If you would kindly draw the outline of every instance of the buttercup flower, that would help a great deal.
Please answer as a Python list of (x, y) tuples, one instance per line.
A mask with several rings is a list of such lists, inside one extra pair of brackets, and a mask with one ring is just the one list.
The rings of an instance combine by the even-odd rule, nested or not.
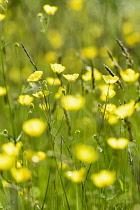
[(94, 148), (91, 146), (83, 144), (79, 144), (75, 145), (74, 151), (76, 158), (82, 161), (83, 162), (87, 163), (91, 163), (95, 162), (98, 158), (98, 155)]
[(6, 88), (1, 86), (0, 87), (0, 96), (6, 95)]
[(69, 81), (70, 82), (72, 82), (76, 80), (79, 76), (79, 74), (66, 74), (68, 75), (63, 74), (63, 77)]
[(46, 90), (42, 91), (41, 91), (34, 93), (36, 94), (31, 94), (34, 96), (38, 98), (44, 98), (44, 96), (46, 96), (50, 94), (50, 91)]
[[(82, 75), (82, 79), (85, 81), (91, 81), (92, 77), (92, 71), (90, 71), (92, 70), (88, 71), (84, 74)], [(94, 70), (94, 77), (96, 81), (97, 81), (101, 80), (102, 76), (102, 75), (99, 70), (95, 69)]]
[(36, 137), (40, 136), (45, 130), (46, 128), (46, 124), (40, 119), (31, 119), (29, 120), (24, 122), (23, 126), (22, 127), (23, 131), (29, 135), (29, 136)]
[(85, 168), (81, 168), (80, 170), (71, 171), (67, 171), (65, 174), (67, 178), (68, 178), (73, 182), (78, 183), (83, 181), (85, 177), (86, 169)]
[(133, 70), (129, 68), (129, 69), (124, 70), (126, 71), (120, 71), (120, 75), (122, 79), (126, 82), (133, 82), (137, 80), (139, 76), (139, 73), (137, 73)]
[(20, 95), (18, 99), (16, 100), (22, 105), (28, 105), (32, 102), (34, 98), (29, 95)]
[(28, 77), (27, 81), (30, 82), (35, 82), (40, 80), (43, 74), (43, 71), (36, 71)]
[(47, 81), (49, 85), (53, 85), (56, 86), (61, 84), (60, 80), (57, 78), (47, 77), (46, 80)]
[(31, 172), (26, 168), (23, 167), (18, 169), (17, 168), (13, 168), (11, 169), (11, 173), (16, 182), (19, 182), (17, 183), (22, 182), (28, 181), (31, 177)]
[(123, 149), (128, 145), (129, 141), (129, 140), (125, 138), (121, 138), (117, 139), (113, 137), (109, 138), (107, 140), (108, 145), (114, 149)]
[(0, 13), (0, 21), (1, 21), (6, 18), (6, 15)]
[(134, 113), (135, 109), (135, 103), (132, 99), (132, 101), (130, 101), (130, 103), (122, 105), (116, 108), (117, 109), (113, 112), (120, 118), (123, 119), (127, 117), (129, 117)]
[(59, 8), (55, 6), (45, 5), (44, 4), (43, 8), (45, 12), (49, 15), (54, 15), (58, 9)]
[(94, 185), (98, 186), (96, 187), (102, 187), (100, 188), (104, 187), (109, 186), (113, 184), (114, 184), (116, 177), (115, 173), (107, 170), (101, 170), (99, 173), (95, 174), (94, 173), (91, 177), (92, 182), (93, 180)]
[(102, 75), (102, 76), (104, 80), (107, 84), (112, 84), (116, 83), (119, 79), (117, 76), (113, 76), (109, 75), (105, 76), (107, 75)]
[(62, 103), (63, 108), (69, 111), (76, 111), (82, 108), (84, 104), (84, 100), (83, 96), (77, 96), (69, 95), (65, 95), (67, 96), (63, 96), (61, 100), (61, 105)]
[(96, 57), (97, 55), (97, 49), (95, 47), (89, 46), (90, 47), (83, 48), (81, 51), (81, 55), (86, 58), (90, 59)]
[(41, 162), (41, 161), (45, 160), (46, 156), (46, 153), (42, 152), (43, 151), (38, 151), (26, 150), (25, 153), (26, 158), (30, 161), (34, 162), (35, 163)]
[(51, 68), (53, 71), (54, 72), (59, 74), (65, 70), (65, 66), (63, 66), (60, 64), (54, 63), (56, 64), (51, 64)]

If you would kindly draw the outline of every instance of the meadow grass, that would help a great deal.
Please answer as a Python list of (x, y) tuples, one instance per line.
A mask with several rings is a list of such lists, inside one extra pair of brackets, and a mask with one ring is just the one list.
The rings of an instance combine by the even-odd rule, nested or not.
[(59, 210), (65, 209), (72, 210), (140, 210), (140, 193), (139, 120), (140, 105), (139, 52), (140, 41), (139, 20), (139, 1), (111, 0), (87, 0), (36, 1), (0, 0), (0, 31), (1, 35), (0, 42), (0, 114), (1, 118), (0, 129), (0, 208), (16, 210), (40, 209)]

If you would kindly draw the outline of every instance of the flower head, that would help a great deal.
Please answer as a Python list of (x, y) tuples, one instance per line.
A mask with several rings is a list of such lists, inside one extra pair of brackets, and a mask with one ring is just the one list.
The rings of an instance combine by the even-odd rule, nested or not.
[(36, 71), (28, 77), (27, 81), (30, 82), (35, 82), (40, 80), (43, 74), (43, 71)]
[(84, 104), (84, 100), (83, 96), (75, 96), (71, 95), (67, 95), (63, 97), (62, 96), (61, 103), (64, 109), (68, 110), (69, 111), (76, 111), (82, 108)]
[(26, 168), (23, 167), (18, 169), (17, 168), (13, 168), (11, 169), (11, 173), (16, 182), (19, 182), (17, 183), (22, 182), (28, 181), (31, 177), (31, 172)]
[(46, 124), (40, 119), (31, 119), (29, 120), (24, 122), (23, 126), (22, 127), (23, 131), (29, 135), (29, 136), (36, 137), (40, 136), (45, 130), (46, 128)]
[(83, 144), (77, 144), (74, 149), (75, 154), (76, 158), (82, 161), (83, 162), (87, 163), (91, 163), (95, 162), (98, 158), (98, 155), (94, 148), (91, 146)]
[(6, 15), (0, 13), (0, 21), (1, 21), (6, 18)]
[(116, 83), (119, 79), (117, 76), (113, 76), (109, 75), (105, 76), (107, 75), (102, 75), (102, 76), (104, 80), (107, 84), (112, 84)]
[(0, 87), (0, 96), (6, 95), (6, 88), (1, 86)]
[(71, 180), (73, 182), (78, 183), (83, 181), (85, 177), (86, 169), (85, 168), (81, 168), (80, 170), (71, 171), (67, 171), (65, 174), (67, 178)]
[(132, 99), (132, 101), (130, 101), (130, 103), (122, 105), (116, 108), (117, 109), (113, 112), (120, 118), (123, 119), (127, 117), (129, 117), (134, 113), (135, 109), (135, 103)]
[[(88, 71), (84, 74), (82, 75), (82, 79), (85, 81), (91, 81), (92, 79), (92, 71), (90, 71), (92, 70)], [(94, 77), (96, 81), (97, 81), (101, 80), (102, 76), (102, 75), (99, 70), (95, 69), (94, 70)]]
[(133, 82), (137, 80), (139, 76), (139, 73), (137, 73), (133, 70), (129, 68), (129, 69), (124, 70), (126, 71), (120, 71), (120, 75), (122, 79), (126, 82)]
[(26, 158), (30, 161), (35, 162), (33, 163), (38, 163), (44, 160), (45, 160), (46, 156), (46, 153), (42, 152), (43, 151), (38, 151), (26, 150), (25, 153)]
[(129, 141), (129, 140), (125, 138), (121, 138), (117, 139), (113, 137), (109, 138), (107, 140), (108, 145), (114, 149), (123, 149), (128, 145)]
[(29, 95), (20, 95), (18, 99), (16, 100), (22, 105), (28, 105), (32, 102), (34, 98)]
[(50, 94), (50, 91), (46, 90), (42, 91), (41, 91), (34, 93), (36, 94), (31, 94), (34, 96), (38, 98), (44, 98), (44, 96), (46, 96)]
[(65, 66), (63, 66), (60, 64), (54, 63), (56, 64), (51, 64), (51, 68), (53, 71), (54, 72), (59, 74), (65, 70)]
[(88, 59), (89, 59), (93, 58), (97, 56), (97, 49), (95, 47), (89, 46), (90, 47), (83, 48), (81, 51), (82, 56)]
[(72, 82), (76, 80), (79, 76), (79, 74), (65, 74), (67, 75), (63, 74), (63, 77), (69, 81), (70, 82)]
[(47, 81), (49, 85), (53, 85), (56, 86), (61, 84), (60, 80), (57, 78), (47, 77), (46, 80)]
[(55, 6), (45, 5), (44, 4), (43, 8), (45, 12), (49, 15), (54, 15), (58, 9), (59, 8)]
[(94, 173), (91, 177), (91, 181), (92, 180), (95, 186), (100, 187), (104, 187), (109, 186), (113, 184), (114, 184), (116, 177), (115, 173), (107, 170), (101, 170), (99, 173), (95, 174)]

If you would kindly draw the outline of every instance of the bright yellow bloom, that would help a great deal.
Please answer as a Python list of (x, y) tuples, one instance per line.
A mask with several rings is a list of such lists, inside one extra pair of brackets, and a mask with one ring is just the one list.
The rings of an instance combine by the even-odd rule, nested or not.
[(82, 96), (75, 96), (71, 95), (67, 95), (63, 97), (62, 96), (61, 103), (64, 109), (68, 110), (69, 111), (76, 111), (80, 109), (84, 106), (84, 97)]
[(13, 166), (15, 162), (15, 156), (11, 156), (4, 153), (0, 153), (0, 170), (8, 170), (13, 167)]
[(109, 124), (116, 124), (118, 122), (119, 118), (115, 115), (116, 105), (112, 104), (108, 104), (106, 105), (104, 104), (101, 110), (104, 114), (104, 118), (107, 119)]
[(105, 76), (107, 75), (102, 75), (102, 76), (104, 80), (107, 84), (112, 84), (116, 83), (119, 79), (117, 76), (113, 76), (109, 75)]
[(6, 88), (1, 86), (0, 87), (0, 96), (6, 95)]
[(51, 64), (51, 68), (53, 71), (54, 72), (59, 74), (64, 71), (66, 67), (61, 65), (62, 64), (57, 64), (56, 62), (55, 64)]
[(46, 96), (50, 94), (50, 91), (46, 90), (42, 91), (41, 91), (34, 93), (36, 94), (31, 94), (34, 96), (38, 98), (44, 98), (44, 96)]
[(112, 85), (108, 86), (110, 85), (99, 85), (99, 89), (100, 89), (102, 93), (100, 97), (100, 98), (102, 101), (106, 101), (107, 98), (111, 98), (116, 95), (116, 92), (112, 89), (114, 89), (114, 86)]
[(13, 142), (9, 142), (7, 143), (2, 145), (2, 147), (1, 147), (3, 151), (6, 155), (13, 156), (19, 155), (18, 154), (22, 146), (22, 142), (17, 142), (16, 146)]
[(78, 183), (83, 181), (85, 177), (86, 169), (85, 168), (81, 168), (80, 170), (71, 171), (67, 171), (65, 174), (67, 178), (68, 178), (73, 182)]
[(39, 136), (44, 132), (46, 128), (46, 124), (40, 119), (31, 119), (29, 120), (24, 122), (23, 126), (22, 127), (23, 131), (30, 136), (34, 137), (38, 137)]
[(98, 158), (98, 155), (94, 148), (91, 146), (83, 144), (77, 144), (76, 146), (75, 144), (74, 152), (76, 153), (74, 153), (77, 159), (81, 160), (83, 162), (87, 163), (91, 163), (95, 162)]
[(116, 108), (115, 113), (119, 118), (123, 119), (127, 117), (129, 117), (134, 113), (135, 109), (135, 104), (134, 106), (135, 102), (133, 101), (134, 100), (130, 101), (130, 103), (122, 105)]
[(57, 78), (47, 77), (46, 80), (47, 81), (49, 85), (53, 85), (56, 86), (61, 84), (60, 80)]
[(54, 15), (58, 9), (59, 8), (55, 6), (45, 5), (44, 4), (43, 8), (45, 12), (49, 15)]
[(30, 161), (35, 162), (33, 163), (37, 163), (41, 161), (45, 160), (46, 156), (46, 153), (42, 152), (43, 151), (38, 151), (26, 150), (25, 153), (26, 158)]
[(97, 49), (95, 47), (89, 46), (90, 47), (83, 48), (81, 51), (81, 55), (86, 58), (90, 59), (96, 57), (97, 55)]
[(18, 99), (16, 100), (22, 105), (28, 105), (32, 102), (34, 98), (29, 95), (20, 95)]
[(35, 82), (40, 80), (43, 74), (43, 71), (36, 71), (28, 77), (27, 81), (30, 82)]
[[(92, 70), (88, 71), (84, 74), (82, 75), (82, 79), (85, 81), (91, 81), (92, 79), (92, 71), (90, 71)], [(102, 79), (102, 75), (99, 70), (95, 69), (94, 70), (94, 77), (96, 81), (98, 81)]]
[(0, 21), (1, 21), (6, 18), (6, 15), (0, 13)]
[(68, 3), (69, 8), (70, 8), (76, 11), (80, 11), (83, 7), (83, 0), (70, 0)]
[(95, 174), (94, 173), (91, 177), (91, 181), (92, 180), (95, 186), (103, 188), (101, 187), (104, 187), (109, 186), (113, 184), (114, 184), (116, 177), (115, 173), (107, 170), (101, 170), (99, 173)]
[(122, 30), (125, 35), (127, 35), (133, 32), (133, 27), (132, 23), (128, 22), (124, 22), (126, 23), (123, 23)]
[(69, 81), (70, 82), (72, 82), (76, 80), (79, 76), (79, 74), (75, 74), (77, 73), (73, 74), (66, 74), (68, 75), (63, 74), (63, 77)]
[(134, 33), (127, 35), (125, 38), (126, 43), (130, 46), (133, 46), (140, 41), (140, 33), (138, 32), (134, 32)]
[(108, 145), (114, 149), (123, 149), (128, 145), (129, 141), (129, 140), (125, 138), (121, 138), (117, 139), (113, 137), (109, 138), (107, 140)]
[(29, 180), (30, 178), (31, 180), (31, 173), (27, 168), (21, 167), (23, 168), (15, 169), (17, 168), (12, 168), (11, 171), (11, 173), (16, 182), (19, 182), (17, 183), (21, 182), (25, 182)]
[(57, 93), (56, 93), (54, 97), (57, 99), (61, 97), (63, 94), (63, 92), (66, 92), (65, 87), (64, 88), (60, 86)]
[(124, 70), (126, 71), (120, 71), (120, 75), (122, 79), (126, 82), (133, 82), (137, 80), (139, 76), (139, 73), (137, 73), (133, 70), (129, 68), (129, 69)]

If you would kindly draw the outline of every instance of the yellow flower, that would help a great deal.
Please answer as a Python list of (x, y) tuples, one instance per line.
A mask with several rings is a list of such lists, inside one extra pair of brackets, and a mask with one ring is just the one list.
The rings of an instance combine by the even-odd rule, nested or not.
[(122, 27), (122, 30), (125, 35), (127, 35), (133, 32), (133, 25), (129, 22), (125, 22)]
[(76, 158), (82, 161), (83, 162), (87, 163), (91, 163), (95, 162), (98, 158), (98, 155), (94, 148), (91, 146), (83, 144), (79, 144), (75, 145), (75, 146), (74, 150)]
[(104, 187), (109, 186), (113, 184), (114, 184), (116, 177), (115, 173), (107, 170), (102, 170), (98, 173), (94, 174), (91, 176), (91, 180), (92, 180), (95, 186), (103, 188), (101, 187)]
[(51, 64), (51, 68), (53, 71), (54, 72), (59, 74), (65, 70), (65, 66), (63, 66), (60, 64), (54, 63), (56, 64)]
[(129, 141), (129, 140), (125, 138), (121, 138), (117, 139), (113, 137), (109, 138), (107, 140), (108, 145), (114, 149), (123, 149), (128, 145)]
[(13, 166), (15, 162), (15, 156), (11, 156), (4, 153), (0, 153), (0, 170), (8, 170), (13, 167)]
[(47, 81), (49, 85), (55, 85), (56, 86), (61, 84), (60, 80), (57, 78), (47, 77), (46, 80)]
[(65, 88), (61, 87), (59, 87), (58, 91), (55, 95), (54, 97), (57, 99), (61, 97), (64, 91), (65, 92), (66, 91)]
[[(91, 81), (92, 79), (92, 71), (90, 71), (92, 70), (88, 71), (84, 74), (82, 75), (82, 79), (85, 81)], [(94, 77), (96, 81), (97, 81), (101, 80), (102, 76), (102, 74), (98, 71), (100, 70), (94, 69)]]
[(134, 101), (130, 101), (130, 103), (122, 105), (116, 108), (115, 112), (114, 112), (119, 118), (123, 119), (127, 117), (129, 117), (134, 113), (135, 109), (135, 104), (134, 106), (135, 102)]
[(116, 92), (113, 90), (114, 86), (113, 85), (107, 86), (109, 85), (99, 85), (99, 89), (100, 89), (102, 93), (100, 97), (100, 98), (102, 101), (106, 101), (107, 98), (111, 98), (116, 95)]
[(6, 88), (1, 86), (0, 87), (0, 96), (6, 95)]
[(0, 21), (1, 21), (6, 18), (6, 15), (0, 13)]
[(140, 33), (139, 32), (135, 32), (135, 33), (130, 34), (125, 37), (125, 40), (128, 45), (133, 46), (140, 41)]
[(79, 76), (79, 74), (66, 74), (68, 75), (63, 74), (63, 77), (69, 81), (70, 82), (72, 82), (76, 80)]
[(24, 122), (23, 126), (22, 127), (23, 131), (30, 136), (34, 137), (38, 137), (39, 136), (44, 132), (46, 128), (46, 124), (40, 119), (31, 119), (29, 120)]
[(59, 8), (55, 6), (45, 5), (44, 4), (43, 8), (45, 12), (49, 15), (54, 15), (58, 9)]
[(18, 169), (14, 168), (11, 169), (11, 173), (16, 182), (20, 183), (18, 182), (24, 182), (29, 180), (30, 178), (31, 180), (31, 172), (26, 168), (23, 167)]
[[(51, 51), (47, 52), (45, 56), (46, 60), (50, 63), (55, 62), (56, 58), (57, 60), (57, 55), (54, 51)], [(51, 36), (50, 38), (52, 38)], [(61, 38), (60, 37), (60, 39), (61, 39)]]
[(119, 79), (117, 76), (113, 76), (109, 75), (105, 76), (107, 75), (102, 75), (102, 76), (104, 80), (107, 84), (112, 84), (116, 83)]
[(46, 96), (50, 94), (50, 91), (46, 90), (45, 89), (42, 93), (42, 91), (36, 92), (35, 94), (31, 94), (34, 96), (38, 98), (44, 98), (44, 96)]
[(40, 80), (43, 74), (43, 71), (36, 71), (28, 77), (27, 81), (30, 82), (35, 82)]
[(34, 98), (29, 95), (20, 95), (18, 99), (16, 100), (22, 105), (28, 105), (32, 102)]
[(117, 116), (114, 114), (116, 109), (116, 105), (112, 104), (108, 104), (106, 105), (104, 104), (101, 110), (104, 114), (104, 118), (107, 119), (109, 124), (116, 124), (118, 121), (119, 120)]
[(76, 11), (80, 11), (83, 7), (83, 0), (70, 0), (68, 3), (69, 8), (70, 8)]
[(97, 49), (95, 47), (89, 46), (90, 47), (83, 48), (81, 51), (81, 55), (86, 58), (89, 59), (93, 58), (97, 56)]
[(22, 146), (22, 142), (17, 142), (16, 146), (13, 142), (9, 142), (7, 143), (2, 145), (2, 147), (1, 147), (3, 151), (6, 155), (13, 156), (19, 155), (18, 154)]
[(58, 168), (63, 170), (67, 168), (68, 166), (68, 164), (63, 162), (59, 162), (58, 164)]
[(126, 71), (120, 71), (120, 75), (122, 79), (126, 82), (133, 82), (137, 80), (139, 76), (139, 73), (137, 73), (133, 70), (129, 68), (129, 69), (124, 70)]
[(76, 111), (82, 108), (84, 104), (84, 97), (82, 96), (75, 96), (71, 95), (67, 95), (63, 97), (62, 96), (61, 103), (64, 109), (68, 110), (69, 111)]
[(85, 168), (81, 168), (80, 170), (71, 171), (67, 171), (65, 174), (67, 178), (68, 178), (73, 182), (78, 183), (83, 181), (85, 177), (86, 169)]
[[(64, 42), (64, 38), (60, 32), (58, 30), (54, 29), (50, 29), (48, 32), (47, 36), (48, 40), (53, 48), (56, 49), (60, 48), (63, 44)], [(57, 57), (57, 53), (56, 55), (54, 54), (50, 54), (50, 56), (53, 56), (52, 59), (55, 55), (55, 61)], [(53, 62), (52, 60), (51, 62)]]
[(41, 151), (35, 151), (37, 152), (30, 150), (26, 150), (25, 153), (26, 158), (30, 161), (35, 162), (33, 163), (37, 163), (41, 161), (45, 160), (46, 156), (46, 153), (45, 153)]

